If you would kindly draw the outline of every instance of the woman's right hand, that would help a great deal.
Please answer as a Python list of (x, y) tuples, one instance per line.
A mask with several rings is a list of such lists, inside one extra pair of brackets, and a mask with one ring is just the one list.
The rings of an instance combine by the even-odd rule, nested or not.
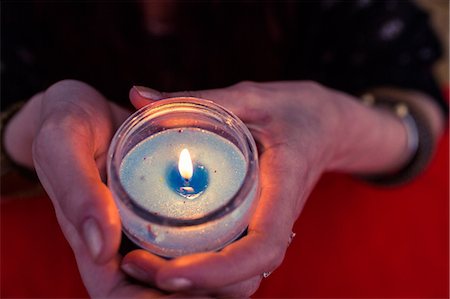
[[(121, 226), (118, 212), (110, 192), (104, 183), (106, 156), (110, 140), (117, 127), (129, 116), (130, 112), (109, 102), (93, 88), (81, 82), (70, 80), (65, 80), (55, 84), (42, 93), (36, 95), (26, 105), (7, 125), (4, 138), (6, 150), (16, 162), (35, 169), (43, 186), (52, 200), (60, 226), (74, 253), (84, 283), (91, 297), (158, 297), (162, 295), (158, 290), (133, 283), (120, 269), (121, 257), (118, 253), (121, 234)], [(155, 256), (154, 261), (156, 266), (161, 261)]]
[[(164, 98), (192, 96), (212, 100), (233, 112), (248, 125), (259, 146), (260, 178), (260, 199), (250, 222), (246, 236), (228, 245), (218, 252), (205, 252), (187, 255), (157, 265), (153, 264), (154, 256), (143, 250), (131, 252), (124, 257), (123, 264), (128, 267), (124, 270), (137, 279), (158, 285), (162, 289), (170, 291), (187, 291), (198, 294), (240, 298), (252, 295), (268, 272), (274, 271), (281, 263), (289, 243), (293, 225), (300, 214), (310, 192), (324, 171), (341, 171), (363, 173), (384, 173), (401, 167), (407, 160), (407, 135), (403, 122), (391, 112), (367, 107), (352, 96), (313, 82), (304, 81), (258, 82), (243, 82), (228, 87), (208, 90), (176, 92), (161, 92), (148, 88), (131, 89), (130, 98), (136, 109)], [(395, 99), (420, 101), (424, 109), (435, 111), (429, 114), (431, 123), (436, 123), (435, 130), (438, 135), (439, 113), (428, 99), (412, 91), (398, 90)], [(152, 281), (143, 274), (148, 270), (152, 275)], [(127, 270), (138, 269), (139, 274)]]

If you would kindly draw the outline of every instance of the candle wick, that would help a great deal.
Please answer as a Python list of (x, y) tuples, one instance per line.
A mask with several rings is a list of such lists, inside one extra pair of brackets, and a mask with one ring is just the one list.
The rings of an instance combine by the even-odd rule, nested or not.
[(187, 186), (183, 187), (181, 187), (180, 190), (181, 191), (189, 193), (191, 193), (195, 192), (194, 188)]

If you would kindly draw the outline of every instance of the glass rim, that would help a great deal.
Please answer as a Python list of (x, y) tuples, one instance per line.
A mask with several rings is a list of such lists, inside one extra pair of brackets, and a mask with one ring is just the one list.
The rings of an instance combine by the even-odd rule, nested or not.
[[(107, 169), (108, 177), (108, 181), (111, 179), (117, 183), (109, 187), (118, 198), (114, 198), (123, 202), (127, 208), (144, 220), (154, 224), (176, 227), (200, 225), (201, 224), (219, 219), (232, 212), (243, 203), (247, 196), (254, 188), (254, 184), (258, 184), (258, 157), (257, 148), (254, 139), (246, 125), (235, 115), (228, 110), (210, 100), (193, 97), (174, 97), (160, 100), (145, 106), (136, 111), (125, 120), (113, 136), (108, 153)], [(149, 119), (165, 109), (175, 108), (193, 108), (197, 110), (196, 112), (206, 111), (213, 114), (221, 119), (225, 120), (226, 125), (236, 132), (242, 137), (243, 145), (246, 149), (246, 153), (238, 146), (239, 150), (244, 156), (246, 163), (246, 171), (244, 179), (236, 193), (224, 204), (214, 210), (209, 212), (201, 217), (189, 219), (177, 218), (161, 215), (147, 210), (137, 203), (129, 193), (125, 189), (121, 182), (119, 172), (120, 170), (121, 158), (116, 155), (121, 146), (120, 139), (125, 137), (133, 127), (137, 126), (144, 118)], [(174, 111), (168, 110), (165, 114), (169, 114)]]

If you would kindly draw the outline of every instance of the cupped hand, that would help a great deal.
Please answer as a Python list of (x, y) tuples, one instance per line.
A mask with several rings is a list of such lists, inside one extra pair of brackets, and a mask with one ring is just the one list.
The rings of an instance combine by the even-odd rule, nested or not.
[[(165, 98), (191, 96), (209, 99), (231, 110), (248, 125), (259, 146), (261, 193), (258, 205), (249, 225), (247, 235), (220, 251), (187, 255), (168, 261), (160, 262), (156, 267), (154, 256), (142, 250), (132, 252), (124, 257), (123, 263), (127, 272), (138, 279), (156, 284), (160, 288), (171, 291), (187, 291), (199, 294), (208, 294), (216, 296), (249, 296), (255, 292), (261, 281), (263, 273), (274, 271), (281, 263), (289, 244), (293, 225), (300, 213), (310, 192), (324, 170), (334, 167), (335, 155), (339, 153), (333, 146), (340, 133), (341, 105), (353, 105), (354, 100), (350, 96), (333, 91), (311, 82), (286, 82), (260, 83), (244, 82), (227, 88), (190, 92), (163, 93), (144, 87), (134, 87), (130, 92), (130, 98), (135, 107), (139, 108), (153, 101)], [(150, 280), (147, 272), (153, 273)]]
[[(158, 297), (164, 295), (155, 289), (132, 281), (120, 268), (122, 258), (118, 254), (121, 232), (121, 225), (119, 215), (110, 192), (104, 183), (106, 155), (112, 135), (130, 112), (109, 102), (93, 88), (81, 82), (70, 80), (66, 80), (57, 83), (31, 99), (27, 104), (11, 121), (5, 133), (5, 146), (9, 153), (17, 162), (35, 169), (43, 186), (52, 200), (60, 226), (74, 253), (85, 286), (92, 297), (119, 297), (123, 298)], [(152, 269), (147, 267), (147, 274), (151, 277)], [(159, 259), (155, 258), (153, 265), (158, 265)]]

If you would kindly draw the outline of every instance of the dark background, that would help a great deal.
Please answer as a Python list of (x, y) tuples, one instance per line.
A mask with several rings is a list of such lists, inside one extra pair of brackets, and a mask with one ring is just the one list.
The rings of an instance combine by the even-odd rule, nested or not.
[(243, 80), (265, 81), (278, 80), (314, 80), (334, 88), (356, 94), (374, 86), (389, 85), (422, 90), (440, 100), (441, 94), (431, 73), (431, 67), (441, 53), (441, 47), (429, 25), (427, 15), (414, 4), (407, 1), (359, 1), (245, 2), (175, 2), (176, 8), (170, 21), (174, 29), (167, 35), (155, 35), (146, 30), (141, 4), (126, 2), (45, 2), (41, 1), (19, 2), (3, 1), (1, 8), (1, 88), (2, 109), (13, 101), (26, 99), (59, 80), (69, 78), (82, 80), (92, 85), (113, 101), (127, 103), (128, 89), (135, 84), (167, 91), (205, 89), (230, 85)]

